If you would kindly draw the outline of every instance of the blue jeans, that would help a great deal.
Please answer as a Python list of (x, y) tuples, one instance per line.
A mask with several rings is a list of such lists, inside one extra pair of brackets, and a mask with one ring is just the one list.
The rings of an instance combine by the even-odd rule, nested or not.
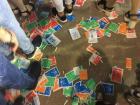
[(19, 42), (19, 47), (25, 52), (23, 53), (29, 54), (33, 52), (34, 48), (31, 42), (28, 37), (27, 37), (25, 33), (21, 27), (19, 23), (16, 19), (16, 18), (13, 13), (10, 7), (10, 5), (9, 5), (7, 0), (0, 0), (0, 27), (3, 27), (8, 29), (14, 32), (15, 33), (17, 38)]
[(10, 88), (17, 89), (28, 89), (32, 87), (36, 82), (36, 79), (31, 78), (29, 75), (24, 73), (20, 70), (14, 65), (10, 63), (10, 62), (4, 55), (0, 53), (0, 87), (8, 89)]

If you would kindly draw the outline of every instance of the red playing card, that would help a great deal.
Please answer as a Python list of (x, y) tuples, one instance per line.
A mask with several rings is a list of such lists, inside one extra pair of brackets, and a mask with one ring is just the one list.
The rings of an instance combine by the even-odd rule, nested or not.
[(49, 26), (52, 28), (58, 25), (59, 23), (57, 21), (53, 20), (52, 19), (48, 25)]
[(111, 22), (105, 17), (102, 18), (98, 21), (102, 21), (101, 20), (107, 23), (108, 24)]
[(121, 85), (122, 81), (123, 73), (123, 69), (117, 67), (113, 67), (112, 70), (111, 81), (116, 83), (120, 83)]
[(59, 78), (56, 78), (54, 83), (53, 92), (55, 92), (61, 89), (61, 87), (59, 87)]
[(89, 45), (86, 49), (86, 51), (90, 52), (91, 53), (98, 52), (91, 46), (93, 45)]
[(28, 100), (28, 102), (32, 102), (34, 97), (36, 97), (38, 95), (33, 91), (31, 92), (26, 96), (26, 100)]
[(132, 58), (126, 58), (126, 67), (128, 70), (132, 70)]
[(52, 57), (49, 57), (50, 62), (51, 60), (51, 66), (53, 66), (57, 64), (56, 57), (55, 56), (51, 56)]
[(31, 12), (31, 15), (29, 17), (29, 22), (31, 23), (37, 21), (37, 17), (35, 12)]
[(84, 5), (85, 1), (86, 0), (76, 0), (75, 3), (76, 6), (80, 7)]

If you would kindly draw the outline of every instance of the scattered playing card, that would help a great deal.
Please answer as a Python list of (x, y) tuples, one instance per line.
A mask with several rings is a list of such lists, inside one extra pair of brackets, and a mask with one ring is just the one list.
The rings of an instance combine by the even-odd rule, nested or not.
[(125, 34), (126, 34), (127, 30), (127, 24), (123, 22), (119, 24), (118, 33)]
[(79, 79), (79, 77), (74, 70), (71, 71), (65, 74), (65, 77), (69, 80), (67, 81), (72, 82), (78, 79)]
[(80, 73), (80, 80), (87, 80), (88, 78), (88, 74), (87, 70), (81, 70)]
[(73, 88), (74, 87), (66, 87), (68, 88), (64, 88), (63, 91), (63, 95), (67, 96), (65, 97), (69, 97), (73, 96), (74, 91)]
[(63, 88), (67, 87), (71, 87), (73, 84), (71, 81), (70, 83), (66, 77), (60, 77), (59, 80), (59, 86)]
[(137, 38), (136, 32), (135, 29), (128, 29), (126, 34), (126, 38)]
[(113, 68), (112, 66), (112, 70), (111, 81), (117, 83), (121, 84), (122, 82), (123, 73), (123, 69), (119, 68), (115, 66)]
[(92, 43), (91, 45), (87, 46), (86, 51), (90, 52), (91, 53), (97, 52), (97, 50), (92, 47)]
[(51, 61), (47, 58), (43, 58), (41, 61), (41, 64), (42, 68), (48, 68), (49, 69), (51, 65)]
[(82, 7), (84, 4), (86, 0), (76, 0), (75, 2), (75, 6), (80, 7)]
[(112, 11), (111, 13), (110, 11), (110, 16), (108, 18), (111, 20), (118, 18), (118, 13), (117, 15), (116, 11)]
[(95, 53), (94, 52), (90, 58), (89, 57), (89, 62), (93, 63), (95, 65), (100, 64), (98, 63), (102, 62), (102, 57), (101, 57)]
[(57, 38), (53, 33), (52, 35), (47, 38), (47, 41), (53, 45), (55, 48), (61, 41), (61, 40)]
[(119, 25), (113, 22), (112, 21), (109, 25), (108, 29), (113, 32), (116, 33), (118, 30)]
[(72, 40), (75, 40), (81, 38), (81, 36), (77, 28), (75, 27), (76, 28), (69, 29), (70, 34), (72, 38)]
[(89, 31), (88, 43), (97, 43), (98, 41), (97, 32), (94, 30), (90, 30), (92, 31)]
[(114, 93), (114, 84), (108, 83), (102, 83), (101, 85), (103, 89), (103, 92), (108, 95), (113, 95)]
[(57, 67), (53, 67), (55, 68), (51, 68), (49, 71), (45, 72), (45, 76), (55, 77), (60, 75), (59, 71)]
[(67, 15), (67, 19), (70, 23), (71, 22), (75, 20), (75, 16), (73, 15)]
[(126, 67), (128, 70), (132, 70), (132, 58), (126, 58)]
[(56, 76), (53, 88), (53, 92), (55, 92), (61, 89), (61, 87), (59, 87), (59, 78), (57, 77)]

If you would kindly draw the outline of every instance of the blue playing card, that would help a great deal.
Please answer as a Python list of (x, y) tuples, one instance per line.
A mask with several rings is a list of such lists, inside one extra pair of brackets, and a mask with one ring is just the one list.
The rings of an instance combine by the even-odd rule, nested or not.
[(80, 80), (79, 82), (75, 83), (74, 86), (75, 93), (90, 93), (90, 89), (89, 89), (83, 84), (82, 83)]
[(73, 15), (67, 15), (67, 20), (70, 22), (75, 20), (75, 16)]
[(58, 25), (52, 28), (56, 31), (58, 31), (62, 29), (62, 26), (60, 25)]
[(102, 88), (105, 94), (112, 95), (113, 95), (114, 91), (114, 84), (107, 83), (103, 83), (102, 86)]
[(73, 85), (73, 83), (68, 81), (69, 80), (65, 77), (60, 77), (59, 80), (59, 87), (65, 88), (63, 87), (69, 87)]
[(52, 91), (51, 87), (46, 87), (46, 89), (44, 95), (46, 96), (50, 96), (51, 94), (51, 89)]
[(106, 27), (107, 23), (101, 20), (102, 21), (99, 21), (100, 28), (103, 29)]
[(55, 67), (51, 69), (45, 73), (45, 76), (55, 77), (60, 75), (59, 71), (57, 67)]

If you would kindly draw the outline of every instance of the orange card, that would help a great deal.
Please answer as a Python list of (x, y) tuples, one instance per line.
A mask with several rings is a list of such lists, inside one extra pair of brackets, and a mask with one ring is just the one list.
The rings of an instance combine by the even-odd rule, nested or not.
[(132, 69), (132, 58), (126, 58), (126, 68), (130, 70)]
[(87, 70), (83, 70), (81, 71), (80, 72), (80, 80), (87, 80), (88, 79), (88, 75)]
[(123, 22), (121, 23), (120, 23), (119, 27), (118, 32), (122, 34), (126, 34), (127, 32), (127, 24)]
[(45, 86), (45, 85), (48, 81), (48, 79), (47, 78), (43, 78), (39, 81), (38, 85), (41, 86)]
[(54, 83), (53, 92), (55, 92), (61, 89), (61, 87), (59, 87), (59, 78), (56, 78)]
[(89, 53), (98, 52), (91, 46), (93, 45), (89, 45), (86, 49), (86, 51), (91, 52)]
[(35, 90), (36, 92), (45, 93), (46, 87), (42, 86), (37, 86)]
[(81, 99), (79, 100), (88, 100), (86, 99), (90, 96), (89, 95), (88, 93), (77, 93), (76, 96), (77, 96)]

